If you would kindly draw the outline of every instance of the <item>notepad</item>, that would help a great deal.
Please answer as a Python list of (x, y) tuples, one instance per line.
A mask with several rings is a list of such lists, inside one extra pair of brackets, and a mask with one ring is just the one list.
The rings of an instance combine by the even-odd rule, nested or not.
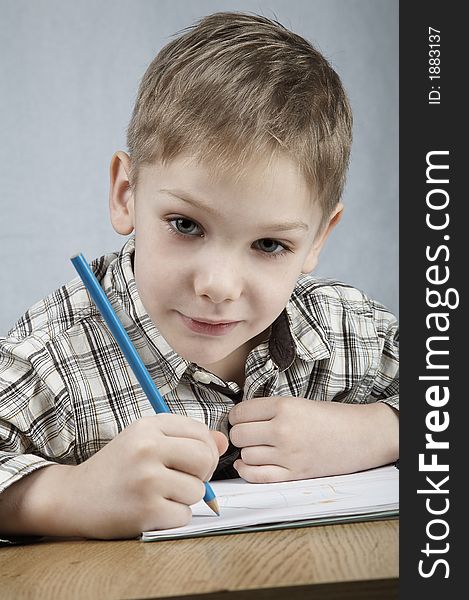
[(301, 527), (339, 522), (364, 521), (397, 517), (399, 513), (399, 470), (393, 465), (351, 474), (288, 482), (261, 484), (254, 484), (238, 479), (211, 482), (220, 507), (220, 516), (214, 515), (202, 500), (191, 507), (193, 515), (189, 524), (178, 528), (142, 532), (142, 541), (153, 541), (255, 531)]

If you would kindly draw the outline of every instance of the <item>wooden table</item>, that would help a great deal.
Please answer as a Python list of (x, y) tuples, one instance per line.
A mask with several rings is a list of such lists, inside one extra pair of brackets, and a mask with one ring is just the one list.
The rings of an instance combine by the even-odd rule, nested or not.
[(0, 600), (101, 600), (179, 597), (201, 600), (261, 600), (284, 598), (289, 600), (318, 599), (379, 599), (398, 598), (398, 520), (381, 521), (332, 525), (161, 542), (64, 540), (45, 541), (31, 545), (0, 548)]

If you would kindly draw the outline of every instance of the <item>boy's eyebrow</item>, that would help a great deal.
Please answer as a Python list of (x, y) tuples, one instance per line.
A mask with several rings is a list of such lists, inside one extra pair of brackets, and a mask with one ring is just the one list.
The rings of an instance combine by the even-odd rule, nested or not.
[(299, 221), (287, 221), (287, 222), (272, 224), (267, 224), (262, 227), (269, 231), (274, 231), (278, 232), (289, 231), (297, 229), (308, 231), (310, 227), (305, 222)]
[(193, 206), (196, 208), (206, 211), (212, 214), (217, 215), (221, 214), (221, 212), (212, 207), (207, 205), (199, 200), (192, 197), (189, 193), (185, 191), (165, 189), (161, 189), (157, 191), (168, 194)]
[[(210, 206), (194, 198), (186, 192), (177, 190), (161, 189), (159, 191), (175, 197), (199, 209), (204, 210), (215, 215), (220, 215), (221, 212)], [(306, 231), (310, 230), (308, 224), (302, 221), (294, 220), (296, 221), (291, 221), (279, 223), (262, 225), (264, 230), (280, 232), (300, 229)]]

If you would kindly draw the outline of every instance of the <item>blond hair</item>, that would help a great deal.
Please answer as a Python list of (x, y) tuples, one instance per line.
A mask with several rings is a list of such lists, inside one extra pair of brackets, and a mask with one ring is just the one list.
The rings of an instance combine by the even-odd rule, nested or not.
[(220, 170), (229, 169), (239, 173), (253, 160), (283, 152), (295, 161), (323, 210), (323, 218), (327, 218), (342, 195), (349, 158), (352, 134), (352, 116), (347, 98), (339, 77), (324, 57), (307, 41), (277, 22), (262, 16), (236, 12), (219, 12), (203, 18), (194, 25), (183, 30), (178, 37), (163, 47), (151, 63), (143, 76), (128, 131), (128, 147), (131, 160), (131, 185), (136, 185), (140, 166), (158, 160), (167, 163), (185, 151)]

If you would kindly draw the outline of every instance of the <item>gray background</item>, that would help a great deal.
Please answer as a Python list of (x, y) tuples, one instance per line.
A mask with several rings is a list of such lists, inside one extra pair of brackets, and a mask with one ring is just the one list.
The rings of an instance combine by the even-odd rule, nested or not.
[(343, 200), (346, 207), (342, 221), (328, 240), (315, 274), (337, 278), (360, 288), (398, 313), (398, 0), (260, 0), (254, 1), (190, 0), (0, 0), (0, 200), (0, 335), (4, 334), (29, 306), (76, 275), (68, 257), (81, 250), (87, 259), (118, 249), (125, 240), (112, 231), (107, 208), (109, 162), (115, 150), (126, 149), (125, 134), (140, 78), (157, 51), (171, 39), (172, 34), (206, 14), (220, 10), (247, 10), (275, 18), (316, 45), (330, 61), (344, 81), (354, 112), (354, 143), (349, 175)]

